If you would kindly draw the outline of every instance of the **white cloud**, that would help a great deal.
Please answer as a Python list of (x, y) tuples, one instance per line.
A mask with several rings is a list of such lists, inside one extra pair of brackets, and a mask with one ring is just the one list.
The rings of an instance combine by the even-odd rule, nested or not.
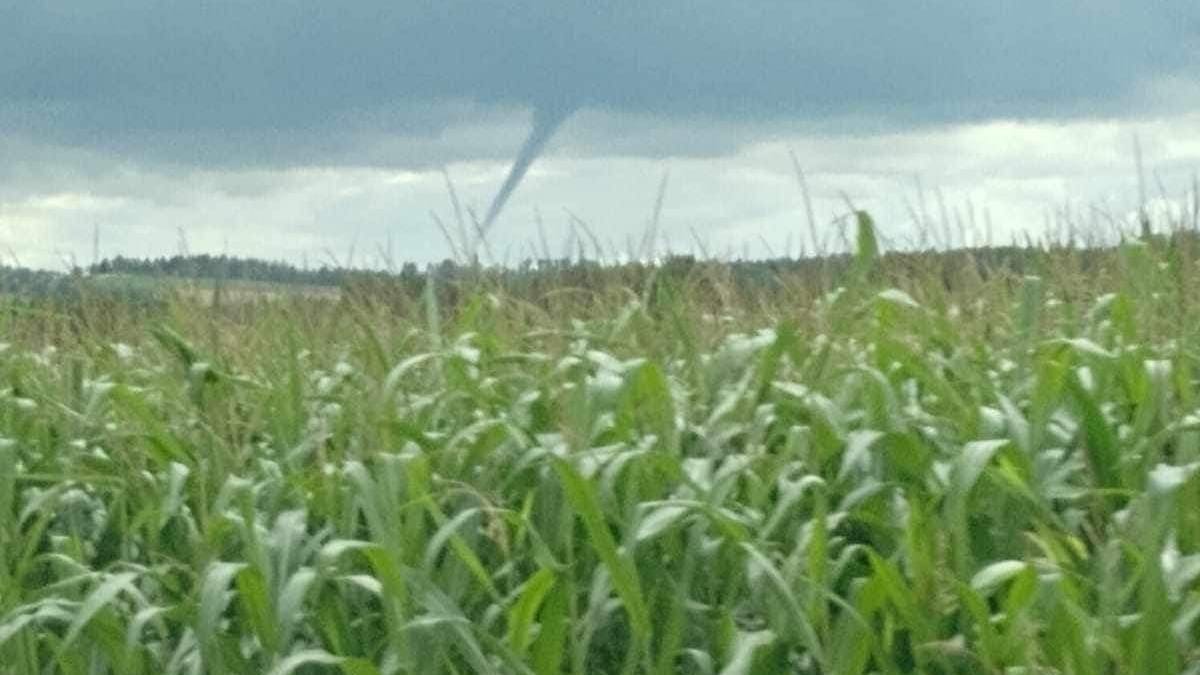
[[(1126, 217), (1136, 205), (1138, 191), (1132, 139), (1139, 137), (1145, 156), (1149, 197), (1180, 206), (1200, 162), (1200, 114), (1140, 121), (1087, 120), (1071, 122), (1009, 121), (863, 136), (793, 134), (746, 146), (728, 156), (657, 158), (585, 156), (573, 151), (569, 133), (529, 175), (491, 235), (496, 257), (520, 258), (537, 249), (536, 211), (541, 213), (556, 255), (569, 231), (567, 209), (585, 220), (609, 249), (620, 250), (642, 239), (663, 170), (671, 175), (661, 222), (662, 237), (677, 251), (690, 249), (697, 235), (712, 252), (763, 255), (767, 244), (777, 254), (808, 239), (804, 210), (787, 151), (794, 150), (806, 172), (823, 232), (832, 237), (831, 220), (846, 211), (844, 196), (874, 214), (884, 234), (895, 242), (919, 240), (908, 206), (917, 209), (916, 177), (920, 177), (930, 218), (940, 220), (937, 192), (943, 194), (950, 219), (976, 223), (966, 241), (983, 236), (985, 210), (992, 217), (992, 242), (1005, 243), (1020, 232), (1042, 233), (1047, 215), (1068, 207), (1082, 226), (1105, 227), (1103, 212)], [(90, 262), (93, 228), (100, 227), (102, 255), (168, 255), (179, 249), (181, 233), (191, 250), (315, 262), (347, 258), (353, 245), (359, 264), (379, 260), (378, 252), (389, 240), (399, 260), (435, 261), (449, 254), (430, 212), (454, 222), (440, 171), (332, 167), (238, 170), (145, 167), (95, 153), (29, 147), (19, 171), (9, 171), (0, 194), (0, 249), (16, 250), (24, 264), (60, 268), (64, 259)], [(502, 160), (480, 160), (450, 164), (449, 170), (464, 205), (482, 214), (508, 167)], [(499, 137), (501, 133), (475, 130), (480, 137)]]

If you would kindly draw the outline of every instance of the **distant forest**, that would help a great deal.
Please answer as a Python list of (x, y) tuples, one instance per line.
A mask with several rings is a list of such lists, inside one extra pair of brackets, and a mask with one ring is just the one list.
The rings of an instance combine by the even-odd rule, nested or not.
[(348, 271), (326, 265), (315, 269), (304, 269), (286, 262), (218, 255), (198, 254), (143, 259), (118, 256), (90, 266), (85, 272), (94, 275), (126, 275), (188, 279), (220, 279), (236, 281), (249, 281), (316, 286), (339, 286), (344, 280)]
[[(450, 285), (484, 276), (510, 286), (532, 290), (566, 286), (585, 287), (608, 281), (635, 287), (647, 278), (683, 278), (693, 271), (720, 269), (725, 281), (746, 290), (776, 288), (786, 279), (791, 283), (809, 280), (835, 283), (853, 260), (849, 254), (820, 258), (777, 258), (761, 260), (712, 261), (690, 255), (671, 255), (654, 263), (638, 262), (610, 264), (578, 259), (535, 259), (511, 267), (483, 267), (446, 260), (425, 266), (407, 262), (395, 270), (344, 269), (331, 266), (303, 268), (285, 262), (217, 255), (200, 254), (140, 259), (120, 256), (65, 273), (0, 266), (0, 294), (23, 296), (57, 295), (79, 286), (79, 280), (92, 280), (99, 286), (120, 287), (154, 288), (154, 280), (195, 280), (209, 282), (254, 282), (297, 286), (342, 288), (380, 283), (420, 289), (429, 274)], [(882, 269), (907, 270), (922, 269), (955, 276), (966, 268), (983, 278), (998, 274), (1040, 274), (1053, 258), (1052, 252), (1072, 251), (1081, 272), (1112, 259), (1112, 249), (1029, 245), (1021, 246), (983, 247), (948, 251), (894, 252), (880, 256)], [(1174, 245), (1185, 239), (1191, 245), (1200, 245), (1197, 234), (1179, 231), (1170, 237), (1154, 236), (1160, 244)]]

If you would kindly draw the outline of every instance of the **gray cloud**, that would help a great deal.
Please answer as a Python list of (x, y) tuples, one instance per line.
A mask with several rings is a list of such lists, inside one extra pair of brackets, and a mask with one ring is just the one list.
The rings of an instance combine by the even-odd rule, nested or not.
[(345, 3), (309, 0), (179, 2), (124, 0), (61, 3), (0, 0), (0, 132), (55, 146), (92, 148), (118, 156), (190, 166), (353, 164), (424, 166), (502, 152), (492, 140), (475, 147), (443, 147), (436, 143), (457, 128), (504, 120), (520, 109), (585, 108), (600, 125), (568, 133), (576, 153), (605, 152), (607, 139), (619, 153), (728, 152), (732, 147), (676, 131), (665, 139), (623, 133), (615, 119), (677, 119), (739, 129), (741, 140), (797, 125), (889, 128), (996, 117), (1110, 115), (1144, 112), (1148, 92), (1164, 81), (1195, 82), (1191, 73), (1200, 63), (1200, 5), (1190, 1), (1062, 0), (1034, 5), (1021, 1), (916, 0), (912, 2), (756, 0), (751, 1), (681, 0), (593, 2), (582, 0), (361, 0)]

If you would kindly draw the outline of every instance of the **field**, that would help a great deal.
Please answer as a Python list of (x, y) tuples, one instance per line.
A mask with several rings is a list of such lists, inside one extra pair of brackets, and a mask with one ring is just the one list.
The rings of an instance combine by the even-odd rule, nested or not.
[(1200, 241), (1192, 236), (1144, 237), (1104, 251), (1059, 247), (1024, 251), (1016, 267), (985, 264), (968, 253), (883, 256), (863, 215), (854, 257), (804, 275), (780, 274), (766, 289), (747, 290), (718, 262), (627, 277), (594, 269), (583, 282), (561, 269), (520, 288), (484, 270), (471, 280), (427, 280), (416, 290), (379, 282), (333, 295), (271, 295), (222, 304), (182, 293), (155, 304), (102, 297), (71, 303), (0, 301), (0, 673), (417, 673), (829, 673), (1200, 673), (1200, 260)]

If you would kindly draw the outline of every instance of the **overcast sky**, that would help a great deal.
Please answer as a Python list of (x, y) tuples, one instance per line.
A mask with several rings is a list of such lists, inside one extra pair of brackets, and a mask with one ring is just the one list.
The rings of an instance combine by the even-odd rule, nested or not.
[(941, 220), (940, 197), (957, 239), (1006, 243), (1014, 232), (1043, 233), (1046, 214), (1067, 210), (1096, 227), (1127, 214), (1139, 201), (1133, 138), (1139, 137), (1147, 168), (1146, 197), (1183, 210), (1200, 157), (1200, 5), (1193, 0), (911, 0), (904, 3), (860, 0), (658, 0), (654, 2), (562, 0), (307, 0), (175, 2), (144, 0), (0, 0), (0, 250), (27, 265), (61, 268), (64, 260), (91, 262), (93, 230), (99, 229), (101, 255), (163, 255), (182, 249), (300, 260), (372, 263), (389, 247), (395, 260), (435, 261), (451, 254), (432, 215), (455, 222), (443, 168), (464, 204), (482, 218), (531, 132), (548, 143), (491, 229), (492, 255), (512, 261), (539, 247), (538, 221), (557, 254), (577, 217), (612, 251), (625, 250), (645, 232), (666, 174), (658, 246), (728, 255), (779, 253), (812, 247), (790, 151), (808, 176), (822, 237), (836, 238), (835, 219), (850, 201), (873, 212), (894, 245), (920, 242), (913, 213)]

